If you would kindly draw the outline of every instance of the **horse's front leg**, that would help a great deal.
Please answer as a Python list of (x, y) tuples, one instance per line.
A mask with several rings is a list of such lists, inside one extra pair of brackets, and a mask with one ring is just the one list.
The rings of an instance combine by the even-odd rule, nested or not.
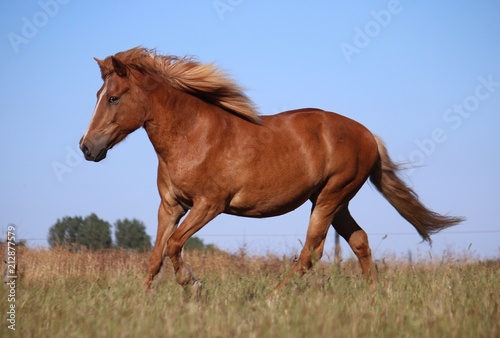
[(200, 201), (194, 203), (193, 207), (180, 225), (173, 233), (167, 241), (167, 253), (173, 264), (177, 282), (182, 286), (186, 286), (192, 284), (198, 287), (202, 285), (193, 275), (190, 267), (186, 264), (184, 262), (181, 255), (182, 249), (188, 239), (211, 220), (221, 213), (222, 209), (207, 201)]
[(151, 289), (152, 284), (160, 271), (167, 253), (167, 244), (168, 240), (177, 227), (179, 221), (185, 213), (185, 211), (178, 203), (168, 202), (164, 199), (162, 199), (158, 213), (158, 225), (156, 241), (150, 258), (147, 276), (144, 285), (147, 290)]

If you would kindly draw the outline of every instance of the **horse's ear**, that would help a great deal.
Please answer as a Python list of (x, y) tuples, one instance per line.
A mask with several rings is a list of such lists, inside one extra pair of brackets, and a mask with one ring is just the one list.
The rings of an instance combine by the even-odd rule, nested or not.
[(101, 75), (103, 78), (104, 79), (105, 74), (108, 74), (109, 72), (109, 70), (105, 67), (104, 62), (104, 61), (99, 59), (95, 57), (94, 56), (94, 60), (98, 63), (101, 73)]
[(126, 65), (116, 58), (112, 56), (111, 55), (112, 64), (117, 75), (121, 77), (126, 77), (127, 75), (127, 69)]

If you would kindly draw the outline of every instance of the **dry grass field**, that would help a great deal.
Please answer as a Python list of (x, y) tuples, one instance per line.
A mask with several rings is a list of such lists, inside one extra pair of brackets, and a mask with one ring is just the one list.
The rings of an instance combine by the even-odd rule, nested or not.
[(7, 328), (8, 290), (3, 286), (1, 296), (3, 320), (0, 329), (0, 337), (211, 337), (480, 337), (500, 337), (500, 260), (482, 261), (451, 257), (445, 260), (410, 264), (393, 259), (387, 259), (377, 264), (381, 284), (372, 291), (362, 279), (356, 260), (348, 260), (338, 269), (327, 263), (319, 263), (312, 272), (296, 280), (276, 296), (271, 290), (291, 265), (290, 261), (276, 257), (249, 257), (243, 252), (233, 255), (221, 252), (186, 252), (185, 257), (205, 286), (201, 295), (197, 299), (177, 285), (169, 265), (155, 293), (145, 294), (142, 285), (149, 254), (121, 251), (71, 253), (65, 250), (26, 249), (18, 255), (20, 275), (16, 290), (16, 331)]

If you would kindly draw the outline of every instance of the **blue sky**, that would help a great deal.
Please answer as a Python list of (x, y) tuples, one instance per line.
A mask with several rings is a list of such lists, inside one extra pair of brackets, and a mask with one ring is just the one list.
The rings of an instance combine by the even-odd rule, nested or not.
[[(202, 61), (216, 63), (247, 89), (247, 93), (265, 115), (302, 107), (316, 107), (337, 112), (357, 120), (384, 139), (394, 160), (416, 164), (404, 176), (428, 207), (438, 212), (466, 216), (468, 221), (434, 236), (432, 249), (421, 241), (417, 233), (368, 183), (351, 202), (352, 214), (367, 232), (376, 258), (380, 259), (389, 253), (404, 254), (410, 251), (423, 257), (436, 256), (447, 250), (470, 253), (483, 257), (498, 257), (500, 253), (500, 227), (497, 214), (499, 198), (500, 90), (500, 5), (497, 1), (378, 1), (362, 2), (236, 1), (121, 1), (40, 0), (36, 1), (3, 1), (0, 5), (0, 115), (0, 138), (2, 149), (0, 172), (0, 229), (15, 223), (19, 238), (27, 238), (30, 245), (45, 245), (49, 227), (59, 218), (94, 213), (112, 223), (121, 218), (136, 218), (144, 222), (150, 235), (155, 238), (158, 197), (156, 186), (156, 156), (143, 130), (138, 130), (110, 152), (102, 163), (84, 162), (77, 144), (90, 120), (102, 80), (93, 57), (101, 58), (138, 45), (175, 55), (196, 55)], [(244, 245), (253, 253), (295, 254), (305, 237), (310, 205), (306, 205), (283, 217), (260, 220), (221, 215), (196, 234), (205, 241), (233, 251)], [(325, 252), (331, 254), (333, 234), (331, 230)], [(351, 252), (344, 243), (344, 253)]]

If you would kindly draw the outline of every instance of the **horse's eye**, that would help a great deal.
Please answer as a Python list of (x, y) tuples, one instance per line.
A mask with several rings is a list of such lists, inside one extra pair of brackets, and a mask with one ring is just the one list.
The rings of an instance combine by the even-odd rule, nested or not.
[(110, 104), (114, 104), (118, 103), (119, 99), (118, 97), (114, 96), (110, 96), (108, 100), (108, 101)]

